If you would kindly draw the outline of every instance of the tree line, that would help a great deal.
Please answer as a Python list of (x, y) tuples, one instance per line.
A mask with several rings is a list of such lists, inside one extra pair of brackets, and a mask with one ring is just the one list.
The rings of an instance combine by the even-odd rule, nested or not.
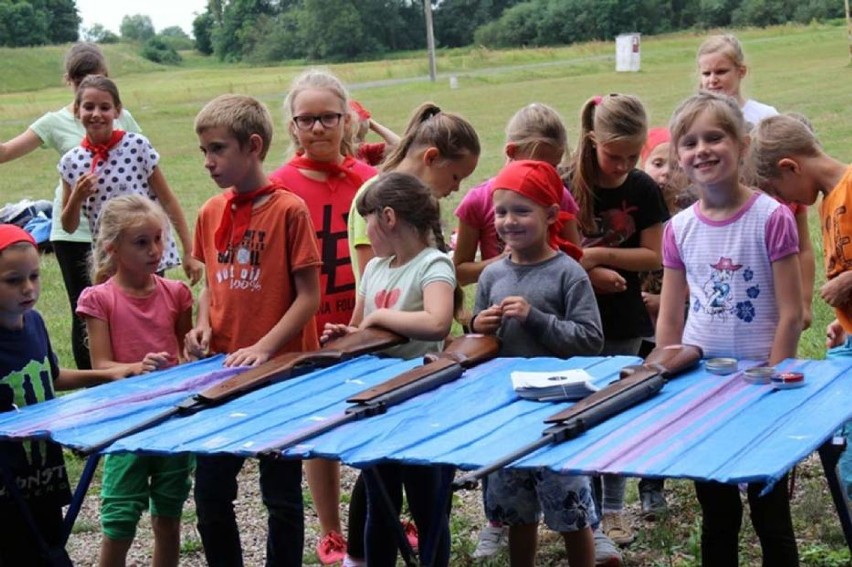
[(78, 29), (81, 22), (74, 0), (0, 0), (0, 46), (11, 47), (21, 47), (72, 42), (78, 40)]

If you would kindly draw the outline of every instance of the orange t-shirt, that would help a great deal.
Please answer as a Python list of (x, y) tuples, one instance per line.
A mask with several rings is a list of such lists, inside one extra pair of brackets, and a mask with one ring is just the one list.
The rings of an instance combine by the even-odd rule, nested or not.
[[(252, 210), (249, 226), (242, 241), (221, 254), (215, 247), (214, 238), (225, 204), (223, 193), (210, 199), (201, 207), (196, 224), (193, 256), (205, 264), (207, 289), (209, 296), (209, 317), (212, 330), (211, 351), (217, 353), (229, 353), (254, 344), (269, 332), (281, 319), (290, 307), (296, 296), (291, 274), (302, 269), (319, 269), (321, 261), (309, 212), (301, 199), (282, 189), (271, 194), (267, 201)], [(315, 320), (312, 318), (301, 332), (274, 354), (316, 350), (319, 346)]]
[[(852, 213), (850, 199), (852, 199), (852, 167), (849, 167), (840, 181), (823, 200), (821, 210), (824, 252), (826, 275), (828, 281), (843, 272), (852, 270)], [(852, 307), (848, 306), (843, 309), (839, 308), (835, 309), (836, 315), (846, 333), (852, 333)]]

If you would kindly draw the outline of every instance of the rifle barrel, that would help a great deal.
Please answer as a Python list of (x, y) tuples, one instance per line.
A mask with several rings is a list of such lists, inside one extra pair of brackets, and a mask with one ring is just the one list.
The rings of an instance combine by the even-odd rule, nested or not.
[(164, 422), (181, 412), (181, 405), (174, 405), (146, 420), (133, 425), (121, 431), (117, 432), (105, 439), (94, 444), (83, 447), (75, 450), (80, 455), (87, 456), (100, 451), (122, 438), (139, 432)]

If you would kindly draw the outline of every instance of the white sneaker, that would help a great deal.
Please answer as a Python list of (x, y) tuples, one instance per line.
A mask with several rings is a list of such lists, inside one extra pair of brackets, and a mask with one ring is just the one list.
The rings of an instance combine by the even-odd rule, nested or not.
[(344, 558), (343, 562), (341, 567), (366, 567), (366, 561), (361, 559), (357, 559), (353, 558), (347, 554)]
[(477, 546), (472, 555), (473, 558), (483, 558), (492, 556), (502, 552), (508, 548), (509, 526), (494, 526), (490, 524), (483, 528), (480, 532)]

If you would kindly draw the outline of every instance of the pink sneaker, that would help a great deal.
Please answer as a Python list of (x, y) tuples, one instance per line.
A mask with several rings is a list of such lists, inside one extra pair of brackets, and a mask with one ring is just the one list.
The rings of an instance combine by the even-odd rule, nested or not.
[(320, 562), (324, 565), (329, 565), (338, 563), (342, 561), (346, 555), (347, 547), (347, 542), (339, 532), (331, 531), (321, 538), (317, 545), (317, 555)]
[(413, 521), (409, 520), (405, 520), (401, 522), (406, 536), (409, 544), (413, 551), (417, 552), (419, 544), (419, 534), (416, 526)]

